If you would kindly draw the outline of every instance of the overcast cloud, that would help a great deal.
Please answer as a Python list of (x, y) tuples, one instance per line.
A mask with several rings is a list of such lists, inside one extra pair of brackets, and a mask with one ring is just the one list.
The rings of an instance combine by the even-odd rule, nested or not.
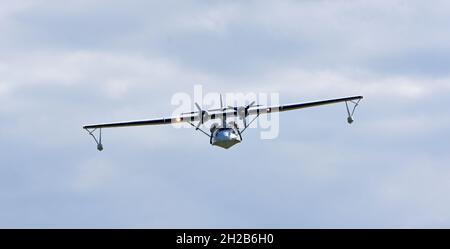
[[(307, 228), (450, 227), (449, 111), (450, 99), (450, 3), (445, 1), (113, 1), (0, 0), (0, 216), (0, 228), (136, 228)], [(339, 104), (280, 114), (280, 134), (276, 140), (260, 140), (259, 130), (249, 129), (242, 143), (228, 150), (210, 146), (208, 138), (192, 130), (160, 126), (104, 130), (104, 152), (97, 152), (93, 141), (81, 127), (89, 123), (168, 116), (174, 111), (170, 98), (177, 92), (193, 93), (195, 84), (202, 84), (204, 92), (278, 92), (282, 103), (305, 101), (355, 95), (365, 95), (350, 127), (346, 122), (345, 104)]]

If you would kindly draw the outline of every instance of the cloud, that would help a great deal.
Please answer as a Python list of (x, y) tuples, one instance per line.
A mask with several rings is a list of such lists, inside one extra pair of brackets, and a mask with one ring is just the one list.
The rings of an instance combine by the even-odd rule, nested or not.
[[(329, 227), (446, 227), (449, 223), (446, 177), (450, 171), (446, 168), (449, 122), (446, 107), (450, 84), (448, 73), (448, 2), (436, 1), (432, 5), (415, 1), (219, 1), (206, 3), (201, 1), (64, 1), (23, 1), (16, 3), (0, 3), (0, 53), (0, 149), (3, 153), (0, 174), (2, 209), (0, 227)], [(346, 123), (345, 105), (336, 105), (280, 114), (280, 134), (277, 140), (259, 140), (259, 132), (249, 128), (242, 143), (227, 151), (210, 146), (207, 137), (190, 130), (160, 126), (104, 130), (105, 151), (98, 153), (92, 140), (81, 128), (83, 124), (166, 116), (172, 114), (171, 96), (178, 92), (193, 94), (195, 84), (202, 84), (204, 92), (278, 92), (282, 103), (313, 100), (352, 95), (365, 95), (354, 117), (358, 120), (349, 127)]]
[(93, 192), (97, 189), (102, 187), (114, 178), (118, 179), (119, 177), (117, 170), (117, 166), (115, 166), (112, 162), (108, 162), (107, 159), (100, 159), (96, 158), (83, 163), (78, 167), (78, 172), (75, 174), (73, 182), (73, 188), (75, 191), (86, 192)]

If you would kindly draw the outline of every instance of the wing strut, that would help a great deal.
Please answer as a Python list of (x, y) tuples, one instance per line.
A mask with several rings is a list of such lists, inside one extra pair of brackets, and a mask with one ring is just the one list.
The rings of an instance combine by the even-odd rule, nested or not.
[[(100, 128), (88, 129), (90, 128), (85, 128), (88, 133), (92, 136), (97, 145), (97, 149), (98, 151), (102, 151), (103, 150), (102, 139), (102, 129)], [(94, 132), (98, 129), (99, 131), (99, 135), (98, 140), (94, 134)]]
[(245, 130), (258, 118), (260, 114), (258, 113), (251, 121), (251, 122), (247, 124), (241, 132), (240, 131), (241, 134), (244, 133)]
[[(359, 103), (361, 99), (357, 99), (356, 101), (353, 100), (345, 101), (347, 111), (348, 115), (347, 121), (349, 124), (353, 123), (354, 119), (353, 120), (353, 115), (355, 111), (355, 110)], [(349, 102), (353, 104), (354, 104), (352, 111), (350, 113), (350, 109), (348, 103)]]
[(195, 128), (195, 130), (197, 130), (201, 132), (210, 138), (212, 137), (206, 132), (199, 127), (203, 124), (201, 123), (200, 122), (202, 121), (199, 121), (199, 124), (197, 126), (192, 123), (193, 122), (187, 121), (189, 124)]

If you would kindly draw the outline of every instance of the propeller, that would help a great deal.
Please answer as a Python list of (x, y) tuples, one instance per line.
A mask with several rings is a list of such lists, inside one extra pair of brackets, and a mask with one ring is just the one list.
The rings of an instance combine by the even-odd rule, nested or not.
[(199, 114), (199, 122), (197, 126), (196, 125), (196, 130), (200, 129), (199, 128), (203, 123), (208, 121), (210, 117), (208, 112), (202, 109), (198, 103), (195, 103), (196, 106), (198, 110)]
[(247, 127), (246, 118), (248, 115), (248, 111), (253, 105), (254, 107), (255, 101), (252, 101), (251, 103), (246, 106), (235, 107), (229, 106), (227, 107), (231, 109), (232, 109), (237, 112), (237, 116), (242, 120), (243, 120), (244, 127)]

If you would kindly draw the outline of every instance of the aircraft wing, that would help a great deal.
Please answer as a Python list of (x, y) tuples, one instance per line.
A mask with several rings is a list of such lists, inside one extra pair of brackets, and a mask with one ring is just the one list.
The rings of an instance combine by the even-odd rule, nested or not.
[(172, 117), (166, 118), (150, 119), (144, 120), (140, 120), (128, 121), (120, 122), (108, 123), (96, 124), (86, 125), (82, 127), (85, 129), (108, 128), (125, 127), (137, 126), (156, 125), (161, 125), (175, 123), (190, 121), (194, 121), (199, 119), (198, 115), (189, 115), (187, 116)]
[(353, 96), (351, 97), (339, 98), (335, 99), (331, 99), (318, 101), (301, 103), (296, 103), (284, 105), (275, 106), (267, 107), (261, 107), (250, 109), (248, 110), (249, 115), (264, 114), (274, 112), (281, 112), (299, 109), (312, 107), (331, 104), (342, 102), (353, 101), (357, 101), (361, 100), (364, 96)]
[[(121, 127), (141, 126), (150, 125), (161, 125), (175, 123), (200, 121), (202, 118), (199, 112), (193, 112), (186, 114), (175, 117), (164, 118), (143, 120), (127, 121), (121, 122), (109, 123), (86, 125), (82, 127), (85, 129), (108, 128)], [(248, 115), (254, 115), (265, 114), (273, 112), (280, 112), (293, 110), (317, 106), (324, 105), (332, 104), (340, 102), (354, 101), (358, 101), (364, 97), (360, 96), (354, 96), (343, 98), (333, 99), (318, 101), (302, 103), (298, 103), (283, 105), (267, 107), (253, 107), (248, 110)], [(225, 117), (235, 117), (239, 114), (234, 110), (225, 109), (220, 111), (216, 113), (207, 114), (206, 120), (219, 119)]]

